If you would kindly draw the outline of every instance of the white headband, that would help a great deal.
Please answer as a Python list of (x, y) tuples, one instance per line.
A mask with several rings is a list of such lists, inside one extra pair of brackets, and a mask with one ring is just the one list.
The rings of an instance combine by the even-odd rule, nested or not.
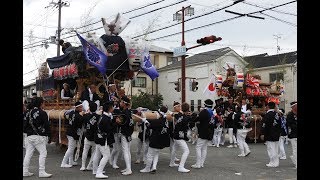
[(293, 104), (290, 106), (292, 107), (294, 106), (297, 105), (297, 102)]
[(75, 106), (76, 108), (82, 106), (82, 104), (78, 104), (80, 105)]

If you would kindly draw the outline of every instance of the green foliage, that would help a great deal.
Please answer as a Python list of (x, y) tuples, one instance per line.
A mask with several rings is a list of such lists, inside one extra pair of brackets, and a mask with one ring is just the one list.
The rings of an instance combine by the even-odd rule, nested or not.
[(131, 101), (132, 99), (132, 109), (134, 109), (140, 107), (148, 108), (150, 110), (157, 110), (162, 106), (163, 98), (161, 94), (157, 94), (153, 95), (143, 92), (139, 92), (141, 93), (138, 95), (132, 96)]

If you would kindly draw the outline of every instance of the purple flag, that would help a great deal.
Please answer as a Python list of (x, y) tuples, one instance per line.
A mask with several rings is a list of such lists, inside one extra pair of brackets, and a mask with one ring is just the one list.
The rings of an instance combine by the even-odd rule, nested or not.
[(150, 60), (150, 55), (148, 51), (145, 51), (143, 56), (143, 61), (141, 65), (142, 70), (153, 80), (158, 77), (159, 77), (159, 74), (156, 69), (152, 64)]
[(85, 57), (89, 64), (95, 67), (99, 70), (102, 75), (105, 75), (106, 71), (106, 63), (108, 59), (107, 56), (96, 47), (88, 42), (82, 37), (77, 33), (77, 35), (80, 40), (83, 47), (83, 51), (85, 55)]

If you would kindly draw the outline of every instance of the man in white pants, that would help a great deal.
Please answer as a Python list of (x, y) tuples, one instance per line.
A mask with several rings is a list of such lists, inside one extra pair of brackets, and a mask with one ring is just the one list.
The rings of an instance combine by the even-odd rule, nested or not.
[(279, 115), (279, 117), (281, 121), (281, 135), (279, 139), (279, 152), (280, 150), (279, 154), (280, 160), (285, 160), (286, 158), (285, 148), (284, 147), (285, 141), (287, 137), (287, 132), (286, 119), (284, 115), (284, 109), (279, 109), (278, 113)]
[[(98, 120), (100, 117), (96, 112), (97, 108), (97, 104), (92, 102), (90, 102), (89, 105), (89, 109), (90, 111), (86, 114), (85, 114), (83, 118), (84, 122), (85, 130), (85, 135), (83, 151), (82, 156), (82, 164), (80, 169), (81, 171), (88, 170), (92, 170), (93, 167), (92, 164), (94, 154), (96, 145), (94, 141), (94, 134), (96, 130), (96, 124)], [(88, 164), (86, 169), (86, 162), (87, 156), (90, 148), (91, 146), (91, 156)]]
[[(111, 140), (107, 137), (112, 134), (112, 122), (113, 118), (112, 113), (114, 108), (113, 107), (113, 102), (109, 101), (103, 105), (103, 112), (99, 119), (97, 123), (97, 129), (94, 134), (94, 140), (96, 144), (96, 147), (93, 160), (93, 174), (97, 174), (94, 176), (97, 178), (107, 178), (109, 177), (103, 174), (103, 170), (108, 161), (108, 159), (110, 156), (110, 150), (109, 146), (111, 145), (113, 141), (108, 142), (108, 139)], [(101, 160), (100, 161), (101, 155), (103, 156)]]
[(279, 165), (279, 152), (278, 154), (279, 146), (279, 139), (281, 131), (281, 122), (280, 120), (277, 112), (275, 112), (275, 103), (273, 102), (269, 102), (267, 106), (267, 112), (263, 118), (262, 123), (263, 121), (262, 128), (262, 133), (267, 146), (267, 152), (270, 159), (269, 163), (265, 165), (268, 167), (278, 167)]
[(198, 129), (199, 135), (196, 146), (196, 163), (191, 166), (193, 168), (203, 168), (205, 159), (206, 159), (208, 142), (212, 139), (212, 135), (214, 130), (213, 123), (214, 123), (212, 107), (213, 105), (213, 101), (209, 99), (208, 99), (204, 101), (205, 108), (200, 112), (198, 118), (196, 118), (196, 121), (199, 122)]
[(70, 168), (74, 165), (78, 165), (77, 164), (74, 160), (73, 155), (74, 157), (74, 151), (76, 147), (81, 131), (83, 122), (82, 115), (80, 115), (80, 112), (82, 112), (82, 105), (80, 102), (76, 102), (75, 105), (75, 109), (70, 112), (67, 116), (68, 124), (67, 132), (66, 133), (68, 141), (68, 148), (66, 152), (62, 161), (61, 166), (63, 168)]
[(297, 102), (295, 101), (290, 103), (292, 109), (293, 110), (289, 112), (287, 116), (288, 136), (288, 137), (291, 143), (292, 147), (293, 155), (291, 156), (290, 157), (296, 169), (297, 167), (297, 120)]
[(234, 116), (235, 128), (237, 128), (237, 140), (240, 151), (240, 155), (239, 153), (238, 157), (244, 157), (248, 156), (251, 152), (248, 145), (245, 140), (248, 132), (251, 130), (250, 125), (250, 124), (247, 120), (244, 113), (241, 111), (241, 107), (240, 106), (236, 106), (236, 113)]
[(170, 139), (170, 162), (169, 167), (175, 167), (180, 166), (174, 162), (179, 161), (180, 161), (176, 156), (176, 146), (177, 146), (173, 138), (173, 135), (175, 124), (176, 119), (174, 118), (174, 114), (181, 112), (181, 104), (178, 102), (174, 102), (173, 104), (174, 112), (170, 112), (171, 116), (173, 116), (173, 120), (171, 121), (169, 121), (169, 134), (171, 138)]
[(137, 151), (135, 164), (139, 164), (141, 161), (141, 160), (145, 163), (146, 163), (146, 159), (149, 145), (149, 130), (146, 126), (144, 122), (140, 122), (138, 125), (139, 129), (138, 139), (137, 146)]
[[(131, 155), (130, 148), (132, 139), (132, 135), (134, 128), (134, 123), (131, 116), (131, 111), (129, 110), (130, 104), (130, 100), (127, 96), (123, 96), (120, 102), (120, 109), (124, 115), (124, 122), (121, 122), (120, 118), (115, 119), (119, 126), (119, 130), (121, 138), (121, 147), (123, 154), (126, 166), (126, 168), (122, 170), (121, 171), (122, 175), (130, 175), (132, 174), (131, 165)], [(112, 161), (116, 164), (117, 160), (116, 158)]]
[(229, 106), (227, 109), (226, 118), (225, 124), (228, 130), (229, 142), (229, 146), (226, 147), (228, 148), (237, 147), (237, 143), (236, 138), (234, 134), (234, 128), (237, 128), (235, 127), (234, 126), (234, 108), (233, 106)]
[(47, 155), (46, 145), (48, 142), (48, 137), (50, 137), (50, 125), (48, 120), (48, 116), (46, 112), (42, 110), (43, 106), (43, 99), (39, 97), (36, 97), (33, 102), (34, 108), (31, 110), (30, 115), (25, 124), (23, 131), (27, 133), (26, 142), (26, 151), (23, 163), (23, 176), (25, 177), (34, 175), (29, 170), (30, 161), (35, 149), (39, 152), (39, 178), (47, 178), (53, 176), (45, 171), (45, 163)]
[[(183, 153), (181, 159), (178, 170), (179, 172), (186, 173), (190, 172), (190, 170), (185, 168), (184, 166), (187, 158), (189, 154), (189, 149), (186, 142), (188, 140), (187, 136), (188, 124), (191, 119), (192, 118), (188, 115), (189, 111), (189, 104), (185, 103), (184, 102), (181, 106), (181, 108), (183, 113), (179, 112), (179, 113), (174, 115), (176, 125), (175, 123), (175, 126), (174, 133), (173, 137), (177, 147), (180, 147)], [(171, 156), (171, 162), (175, 161), (174, 160), (174, 156)]]

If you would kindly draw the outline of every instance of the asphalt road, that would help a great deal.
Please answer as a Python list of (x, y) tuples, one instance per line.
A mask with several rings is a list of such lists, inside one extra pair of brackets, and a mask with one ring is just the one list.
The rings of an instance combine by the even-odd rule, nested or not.
[[(249, 144), (251, 154), (247, 157), (238, 157), (239, 152), (239, 148), (227, 148), (226, 146), (214, 147), (208, 147), (208, 152), (204, 167), (201, 169), (192, 169), (190, 166), (195, 163), (196, 159), (195, 154), (195, 145), (188, 143), (190, 152), (185, 167), (191, 170), (189, 173), (181, 173), (177, 171), (177, 167), (173, 168), (169, 167), (169, 148), (161, 150), (156, 174), (142, 173), (138, 171), (144, 168), (144, 164), (134, 164), (136, 153), (136, 149), (137, 139), (134, 138), (131, 145), (132, 161), (132, 168), (133, 174), (129, 176), (123, 176), (119, 171), (125, 168), (124, 160), (120, 158), (118, 164), (120, 169), (116, 170), (111, 168), (109, 164), (106, 165), (105, 170), (110, 179), (121, 180), (145, 180), (149, 179), (156, 180), (162, 180), (166, 179), (175, 180), (208, 180), (231, 179), (253, 179), (257, 180), (276, 179), (297, 179), (297, 170), (293, 168), (293, 165), (289, 157), (292, 153), (290, 143), (285, 146), (287, 156), (287, 160), (280, 160), (280, 166), (276, 168), (271, 168), (265, 166), (269, 161), (267, 154), (266, 147), (263, 143), (255, 144)], [(46, 171), (53, 174), (52, 179), (63, 180), (68, 179), (82, 180), (95, 179), (91, 171), (80, 171), (80, 166), (75, 166), (71, 168), (59, 168), (65, 152), (55, 145), (47, 145), (48, 154), (46, 164)], [(23, 178), (27, 180), (38, 179), (38, 154), (36, 151), (32, 158), (29, 171), (36, 174), (32, 176)], [(178, 158), (181, 158), (181, 152), (178, 150)], [(77, 161), (81, 165), (81, 156)], [(89, 160), (88, 156), (87, 163)]]

